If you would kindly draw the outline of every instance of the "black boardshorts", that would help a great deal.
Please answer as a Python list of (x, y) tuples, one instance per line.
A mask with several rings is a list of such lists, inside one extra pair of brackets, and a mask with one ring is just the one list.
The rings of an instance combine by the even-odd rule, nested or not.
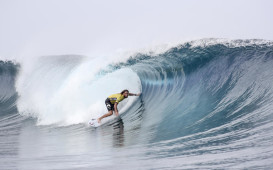
[(108, 110), (109, 111), (114, 110), (114, 104), (111, 103), (109, 98), (108, 97), (105, 101), (106, 106)]

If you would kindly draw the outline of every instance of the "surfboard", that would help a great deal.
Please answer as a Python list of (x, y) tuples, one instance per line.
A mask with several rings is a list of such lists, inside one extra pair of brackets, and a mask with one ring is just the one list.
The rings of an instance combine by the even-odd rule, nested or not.
[(90, 126), (94, 127), (98, 127), (102, 124), (100, 123), (98, 123), (97, 119), (93, 119), (95, 118), (91, 119), (88, 123)]
[(110, 117), (106, 117), (108, 118), (103, 119), (101, 123), (98, 123), (97, 119), (99, 118), (92, 118), (88, 123), (91, 127), (95, 127), (96, 128), (102, 125), (108, 125), (121, 120), (121, 117), (120, 116), (116, 117), (112, 116)]

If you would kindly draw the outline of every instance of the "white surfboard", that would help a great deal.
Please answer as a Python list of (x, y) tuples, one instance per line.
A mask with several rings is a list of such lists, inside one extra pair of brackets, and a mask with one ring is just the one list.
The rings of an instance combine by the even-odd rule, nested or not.
[(91, 119), (88, 123), (90, 126), (94, 127), (98, 127), (102, 124), (100, 122), (99, 124), (97, 119)]
[(120, 116), (116, 117), (117, 116), (110, 116), (106, 118), (105, 118), (100, 122), (102, 123), (98, 123), (98, 118), (92, 118), (88, 123), (91, 127), (95, 127), (96, 128), (104, 124), (106, 124), (116, 122), (121, 119)]

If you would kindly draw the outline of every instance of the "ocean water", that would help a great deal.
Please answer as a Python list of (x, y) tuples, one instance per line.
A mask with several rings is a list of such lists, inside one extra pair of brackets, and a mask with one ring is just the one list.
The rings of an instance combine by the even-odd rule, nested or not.
[[(92, 58), (86, 56), (70, 55), (38, 57), (24, 62), (12, 61), (0, 61), (0, 169), (34, 169), (127, 169), (273, 169), (273, 42), (263, 40), (235, 40), (203, 39), (179, 44), (161, 53), (149, 52), (144, 53), (140, 52), (130, 56), (122, 57), (117, 60), (106, 59), (102, 57)], [(104, 119), (101, 127), (95, 129), (87, 125), (89, 119), (100, 116), (107, 112), (104, 101), (107, 96), (113, 93), (118, 93), (125, 88), (134, 93), (143, 93), (138, 97), (130, 97), (119, 104), (120, 116)]]

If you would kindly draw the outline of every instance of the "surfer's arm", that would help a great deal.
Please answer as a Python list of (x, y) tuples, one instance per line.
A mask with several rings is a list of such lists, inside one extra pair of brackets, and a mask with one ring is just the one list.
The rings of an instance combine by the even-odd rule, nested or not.
[(129, 96), (140, 96), (141, 93), (136, 94), (132, 93), (129, 93)]
[(119, 115), (117, 107), (118, 103), (116, 102), (114, 105), (114, 107), (115, 115), (118, 116)]

